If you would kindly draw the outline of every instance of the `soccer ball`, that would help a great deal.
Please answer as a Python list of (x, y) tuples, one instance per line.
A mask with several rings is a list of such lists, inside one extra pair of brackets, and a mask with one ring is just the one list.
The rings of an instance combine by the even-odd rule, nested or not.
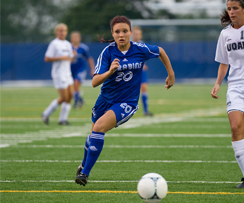
[(143, 200), (148, 203), (157, 203), (159, 202), (166, 197), (166, 196), (168, 189), (167, 183), (165, 179), (160, 175), (156, 173), (149, 173), (142, 176), (142, 177), (138, 183), (137, 188), (137, 190), (139, 195), (142, 199)]

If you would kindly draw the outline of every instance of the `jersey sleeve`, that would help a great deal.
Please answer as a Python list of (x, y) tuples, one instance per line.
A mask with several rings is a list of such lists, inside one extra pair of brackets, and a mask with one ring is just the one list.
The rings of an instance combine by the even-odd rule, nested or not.
[(49, 45), (45, 54), (45, 57), (51, 58), (55, 57), (55, 45), (53, 41), (49, 44)]
[(102, 52), (99, 57), (98, 56), (96, 67), (95, 65), (95, 70), (94, 75), (97, 74), (102, 74), (108, 71), (110, 67), (110, 58), (109, 49), (107, 46)]
[(225, 46), (225, 39), (222, 32), (221, 33), (219, 37), (216, 50), (215, 61), (221, 63), (228, 65), (229, 63), (227, 50)]
[(69, 43), (69, 57), (72, 58), (74, 57), (73, 49), (71, 43)]
[(152, 58), (156, 58), (159, 57), (159, 47), (155, 45), (144, 44), (144, 51), (146, 55), (147, 60)]

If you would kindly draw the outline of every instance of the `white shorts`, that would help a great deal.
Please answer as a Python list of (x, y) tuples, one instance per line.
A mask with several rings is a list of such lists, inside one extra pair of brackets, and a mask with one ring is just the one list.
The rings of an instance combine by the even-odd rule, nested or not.
[(57, 89), (64, 89), (68, 88), (68, 86), (72, 85), (74, 82), (72, 77), (71, 75), (69, 76), (60, 76), (53, 78), (54, 87)]
[(228, 87), (227, 96), (226, 94), (227, 109), (227, 113), (229, 113), (233, 111), (239, 111), (243, 113), (244, 113), (244, 87), (242, 86), (233, 86), (235, 87), (231, 86), (233, 87)]

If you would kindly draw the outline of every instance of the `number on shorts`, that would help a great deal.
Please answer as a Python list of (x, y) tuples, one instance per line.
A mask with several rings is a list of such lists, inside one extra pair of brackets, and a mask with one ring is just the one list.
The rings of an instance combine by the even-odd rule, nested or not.
[(125, 113), (127, 113), (131, 112), (132, 108), (131, 106), (126, 103), (122, 103), (120, 106), (125, 110)]
[(124, 80), (126, 82), (130, 81), (132, 79), (133, 75), (134, 74), (130, 71), (125, 74), (124, 72), (119, 72), (118, 75), (115, 80), (117, 82), (121, 82), (119, 81)]

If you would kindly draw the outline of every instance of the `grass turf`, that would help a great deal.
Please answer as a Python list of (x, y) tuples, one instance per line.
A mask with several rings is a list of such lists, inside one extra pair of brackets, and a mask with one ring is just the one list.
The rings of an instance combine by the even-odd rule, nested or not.
[[(81, 109), (71, 110), (70, 117), (71, 126), (57, 126), (58, 110), (52, 115), (50, 125), (46, 127), (40, 120), (41, 113), (57, 94), (53, 88), (1, 88), (1, 144), (10, 144), (9, 147), (1, 148), (1, 160), (0, 164), (1, 176), (1, 202), (117, 202), (143, 202), (136, 193), (101, 193), (105, 190), (111, 191), (136, 192), (137, 182), (143, 174), (150, 172), (155, 172), (163, 175), (168, 182), (169, 192), (163, 202), (243, 202), (244, 191), (235, 188), (241, 177), (240, 169), (235, 161), (233, 151), (231, 147), (230, 130), (225, 108), (225, 95), (227, 86), (222, 86), (219, 94), (220, 100), (213, 100), (210, 95), (212, 86), (206, 85), (186, 85), (178, 84), (168, 91), (164, 90), (163, 85), (149, 85), (150, 110), (156, 115), (152, 118), (143, 118), (142, 107), (128, 123), (144, 123), (136, 127), (125, 128), (121, 126), (108, 132), (103, 150), (89, 177), (90, 181), (85, 188), (73, 183), (77, 167), (83, 156), (83, 145), (85, 141), (85, 137), (91, 126), (90, 117), (92, 108), (99, 93), (99, 88), (93, 89), (89, 87), (84, 87), (85, 97), (85, 106)], [(199, 110), (210, 113), (204, 116), (192, 113)], [(210, 109), (224, 109), (219, 113), (212, 115)], [(182, 119), (168, 122), (167, 118), (175, 118), (182, 117)], [(154, 162), (142, 162), (149, 159)], [(164, 115), (166, 120), (160, 120)], [(188, 162), (197, 160), (202, 162)], [(175, 192), (184, 192), (179, 195)], [(223, 192), (232, 194), (219, 194)], [(14, 192), (2, 192), (6, 190)], [(200, 194), (204, 191), (208, 194)], [(31, 193), (25, 191), (36, 191)], [(188, 192), (195, 192), (193, 195)], [(109, 162), (101, 162), (105, 160)]]

